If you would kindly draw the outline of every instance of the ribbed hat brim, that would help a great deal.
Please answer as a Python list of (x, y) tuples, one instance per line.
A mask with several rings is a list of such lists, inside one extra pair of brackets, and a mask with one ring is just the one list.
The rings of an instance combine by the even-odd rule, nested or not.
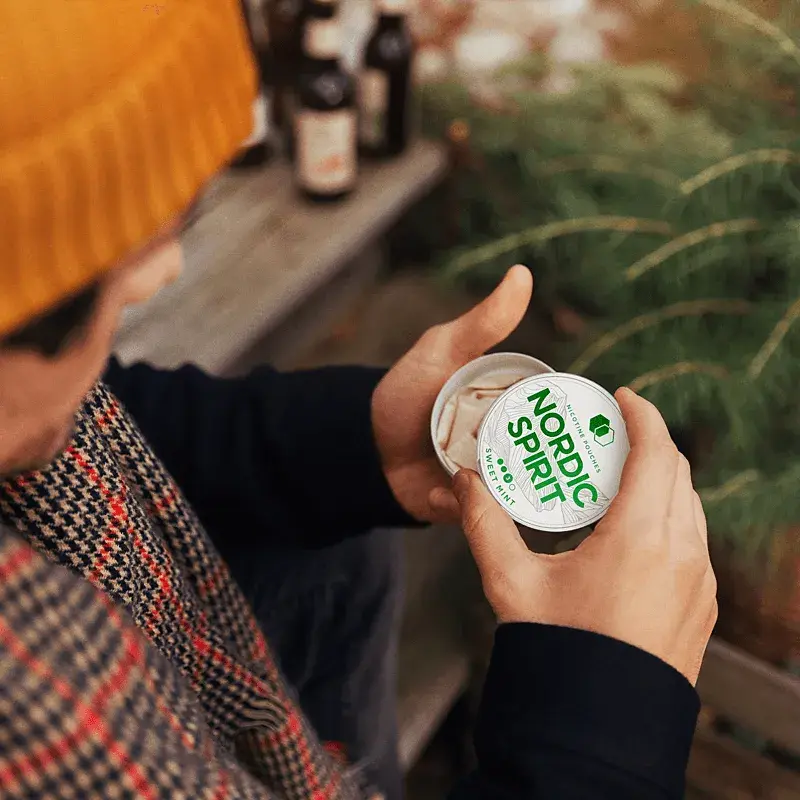
[(233, 0), (162, 0), (149, 4), (127, 0), (40, 0), (34, 3), (0, 3), (0, 337), (92, 282), (148, 242), (158, 230), (181, 213), (211, 177), (228, 162), (250, 131), (256, 80), (238, 4)]

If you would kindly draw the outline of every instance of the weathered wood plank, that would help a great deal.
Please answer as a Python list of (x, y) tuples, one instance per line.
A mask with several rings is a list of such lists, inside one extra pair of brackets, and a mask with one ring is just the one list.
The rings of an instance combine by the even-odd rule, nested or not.
[(379, 242), (367, 246), (356, 259), (337, 272), (324, 286), (307, 296), (301, 305), (285, 320), (269, 331), (256, 345), (239, 358), (228, 372), (232, 374), (245, 374), (253, 368), (266, 363), (278, 369), (287, 370), (296, 369), (303, 356), (326, 339), (334, 336), (336, 330), (346, 318), (371, 300), (385, 264), (383, 249)]
[(687, 771), (687, 786), (690, 790), (703, 792), (705, 796), (714, 800), (796, 800), (800, 795), (800, 775), (780, 767), (769, 760), (749, 751), (732, 741), (705, 730), (697, 730)]
[(365, 247), (383, 234), (406, 208), (442, 179), (447, 164), (443, 149), (433, 143), (419, 142), (403, 157), (382, 165), (364, 167), (358, 192), (345, 203), (321, 207), (303, 203), (296, 196), (288, 164), (272, 165), (253, 176), (224, 175), (212, 189), (207, 210), (185, 236), (187, 266), (181, 279), (144, 306), (130, 312), (124, 320), (115, 349), (123, 361), (144, 360), (169, 368), (190, 360), (213, 372), (221, 371), (283, 321), (313, 292), (320, 289)]
[(711, 638), (697, 686), (703, 702), (719, 714), (755, 731), (775, 744), (800, 754), (800, 679), (771, 666), (716, 638)]

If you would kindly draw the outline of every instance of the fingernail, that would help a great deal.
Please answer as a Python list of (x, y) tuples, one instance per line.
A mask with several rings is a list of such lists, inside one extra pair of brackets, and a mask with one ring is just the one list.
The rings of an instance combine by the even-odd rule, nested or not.
[(636, 392), (627, 386), (623, 386), (618, 389), (618, 393), (624, 396), (632, 397), (638, 396)]

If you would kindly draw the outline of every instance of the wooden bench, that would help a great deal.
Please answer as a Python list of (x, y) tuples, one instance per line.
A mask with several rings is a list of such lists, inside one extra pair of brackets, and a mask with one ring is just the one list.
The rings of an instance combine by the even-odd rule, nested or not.
[[(716, 638), (712, 638), (706, 654), (697, 687), (705, 707), (720, 716), (746, 728), (776, 746), (800, 756), (800, 678), (778, 669)], [(687, 774), (689, 797), (695, 796), (723, 800), (797, 800), (800, 796), (800, 774), (780, 766), (773, 761), (745, 748), (729, 737), (721, 735), (702, 716), (696, 734)]]
[(131, 310), (124, 320), (115, 348), (123, 362), (142, 360), (169, 368), (190, 361), (215, 374), (233, 371), (254, 347), (270, 353), (273, 359), (285, 361), (322, 334), (357, 292), (374, 283), (381, 267), (382, 236), (409, 207), (441, 180), (447, 166), (443, 149), (429, 142), (419, 142), (401, 159), (363, 169), (358, 192), (345, 203), (321, 207), (299, 201), (294, 190), (289, 166), (282, 161), (250, 174), (224, 173), (212, 186), (203, 202), (201, 215), (185, 236), (186, 268), (178, 282), (144, 306)]

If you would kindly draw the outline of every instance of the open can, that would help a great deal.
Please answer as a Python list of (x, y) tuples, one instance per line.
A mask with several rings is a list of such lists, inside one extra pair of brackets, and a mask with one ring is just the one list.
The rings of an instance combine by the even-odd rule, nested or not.
[(453, 374), (441, 389), (434, 405), (431, 417), (431, 436), (437, 456), (442, 466), (451, 476), (464, 467), (478, 471), (478, 432), (483, 418), (493, 403), (509, 387), (530, 376), (555, 372), (552, 368), (540, 360), (524, 354), (514, 353), (496, 353), (482, 356), (470, 362)]

